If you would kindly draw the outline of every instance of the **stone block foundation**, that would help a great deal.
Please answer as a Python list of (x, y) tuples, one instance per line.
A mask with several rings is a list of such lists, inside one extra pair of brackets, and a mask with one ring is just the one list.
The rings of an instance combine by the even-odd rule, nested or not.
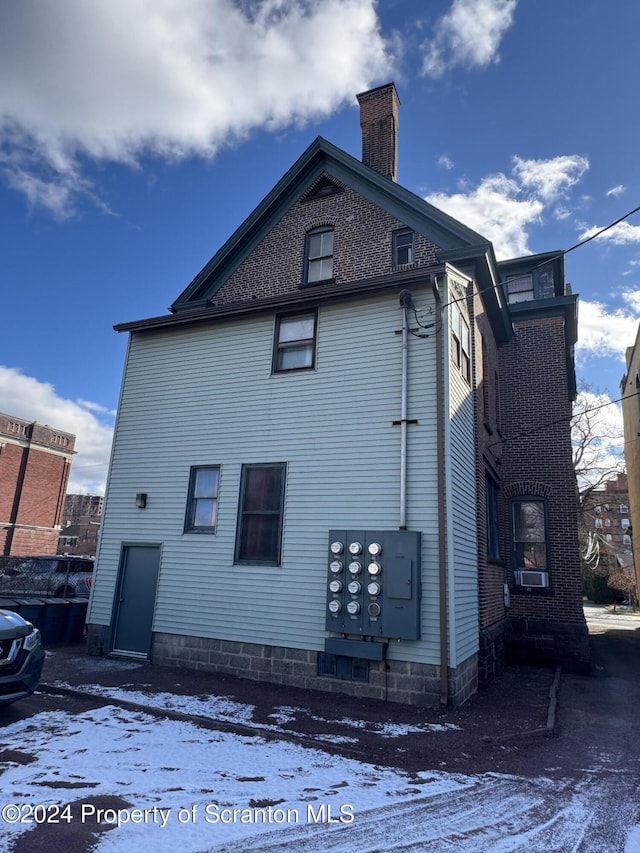
[[(256, 644), (209, 638), (157, 633), (153, 636), (152, 662), (158, 665), (229, 674), (239, 677), (303, 688), (427, 707), (440, 706), (440, 666), (394, 660), (368, 661), (368, 681), (322, 676), (318, 674), (318, 651)], [(478, 656), (474, 655), (455, 668), (448, 671), (449, 688), (448, 705), (455, 707), (466, 701), (477, 689)], [(94, 655), (105, 653), (105, 627), (89, 624), (87, 652)]]

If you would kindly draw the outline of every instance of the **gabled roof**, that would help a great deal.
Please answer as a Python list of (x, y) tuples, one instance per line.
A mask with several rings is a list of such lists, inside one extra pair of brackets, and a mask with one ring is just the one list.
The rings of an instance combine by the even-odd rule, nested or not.
[(170, 310), (175, 313), (205, 308), (222, 285), (288, 210), (316, 184), (333, 180), (352, 189), (428, 239), (442, 250), (440, 260), (455, 262), (457, 266), (472, 267), (485, 293), (487, 310), (499, 324), (498, 337), (508, 336), (509, 321), (500, 296), (494, 291), (499, 280), (492, 245), (487, 239), (395, 182), (385, 177), (321, 137), (317, 137), (262, 201), (197, 275), (171, 306)]
[[(329, 190), (339, 192), (341, 187), (349, 187), (439, 247), (438, 258), (440, 271), (447, 262), (476, 279), (486, 311), (498, 343), (505, 343), (511, 336), (511, 324), (492, 244), (489, 240), (390, 179), (377, 172), (321, 137), (317, 137), (268, 194), (197, 275), (169, 308), (173, 314), (115, 325), (116, 331), (134, 331), (207, 321), (228, 313), (244, 313), (276, 307), (273, 297), (219, 309), (212, 302), (218, 290), (295, 203), (307, 194)], [(367, 282), (357, 281), (329, 287), (326, 297), (338, 297), (341, 292), (366, 292)], [(308, 299), (326, 288), (315, 288), (296, 295), (302, 299)], [(372, 292), (385, 284), (384, 279), (369, 282)], [(427, 273), (427, 267), (414, 270), (410, 276)], [(436, 268), (428, 272), (440, 273)]]

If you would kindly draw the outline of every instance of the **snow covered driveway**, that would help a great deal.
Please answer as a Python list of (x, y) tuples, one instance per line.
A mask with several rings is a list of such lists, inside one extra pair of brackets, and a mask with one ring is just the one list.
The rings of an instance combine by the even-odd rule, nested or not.
[(349, 853), (383, 850), (440, 851), (584, 851), (637, 853), (640, 849), (637, 793), (624, 772), (603, 762), (576, 781), (491, 774), (467, 775), (432, 772), (409, 774), (282, 742), (209, 730), (188, 722), (167, 719), (108, 705), (79, 714), (50, 710), (9, 725), (0, 731), (0, 849), (31, 850), (46, 840), (48, 849), (59, 849), (72, 834), (97, 852), (134, 850), (138, 853), (280, 850)]

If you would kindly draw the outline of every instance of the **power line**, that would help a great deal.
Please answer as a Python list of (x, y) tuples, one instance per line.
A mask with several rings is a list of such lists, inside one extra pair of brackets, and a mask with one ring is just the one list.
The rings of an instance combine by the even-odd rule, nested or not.
[(519, 439), (552, 426), (573, 420), (585, 414), (622, 402), (622, 400), (632, 398), (640, 395), (640, 391), (638, 391), (620, 398), (595, 406), (584, 409), (582, 411), (566, 416), (561, 417), (513, 435), (505, 437), (488, 445), (486, 449), (502, 444)]
[[(604, 233), (627, 219), (634, 214), (640, 211), (640, 204), (635, 208), (608, 225), (600, 229), (595, 233), (587, 238), (575, 244), (566, 250), (562, 250), (532, 267), (523, 274), (527, 274), (547, 265), (595, 239)], [(479, 295), (494, 290), (506, 283), (501, 281), (496, 284), (475, 292)], [(465, 301), (470, 297), (464, 296), (452, 300), (442, 305), (441, 310), (452, 304), (459, 302)]]

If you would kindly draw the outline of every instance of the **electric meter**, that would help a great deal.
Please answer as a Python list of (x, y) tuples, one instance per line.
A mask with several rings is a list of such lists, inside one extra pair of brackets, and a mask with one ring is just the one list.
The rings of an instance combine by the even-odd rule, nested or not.
[(332, 593), (336, 594), (341, 592), (343, 587), (342, 581), (338, 579), (333, 579), (329, 584), (329, 588)]
[(330, 550), (333, 555), (339, 555), (343, 553), (344, 547), (342, 543), (337, 541), (333, 541), (330, 546)]
[(355, 579), (348, 584), (348, 590), (350, 594), (355, 595), (359, 594), (362, 589), (361, 583)]
[(343, 562), (336, 560), (331, 562), (329, 567), (331, 572), (334, 574), (338, 574), (342, 572), (343, 568)]
[(372, 596), (378, 596), (381, 592), (381, 585), (377, 582), (373, 581), (368, 584), (367, 589), (368, 594)]
[(351, 555), (356, 556), (362, 553), (362, 544), (358, 542), (353, 542), (349, 544), (349, 551)]
[(347, 605), (347, 610), (350, 615), (357, 615), (360, 611), (360, 606), (359, 602), (355, 601), (350, 601)]
[(373, 602), (369, 604), (367, 608), (369, 616), (374, 618), (380, 615), (381, 611), (381, 607), (377, 602)]
[(336, 599), (329, 601), (328, 608), (331, 613), (336, 614), (340, 612), (342, 608), (342, 605), (340, 601)]
[(382, 547), (380, 543), (374, 542), (368, 545), (368, 552), (372, 557), (376, 557), (380, 555), (382, 551)]
[(361, 563), (357, 561), (353, 561), (349, 563), (349, 572), (354, 575), (356, 575), (360, 573), (362, 569)]
[(381, 574), (381, 565), (377, 561), (373, 561), (369, 563), (367, 569), (368, 573), (374, 576)]

